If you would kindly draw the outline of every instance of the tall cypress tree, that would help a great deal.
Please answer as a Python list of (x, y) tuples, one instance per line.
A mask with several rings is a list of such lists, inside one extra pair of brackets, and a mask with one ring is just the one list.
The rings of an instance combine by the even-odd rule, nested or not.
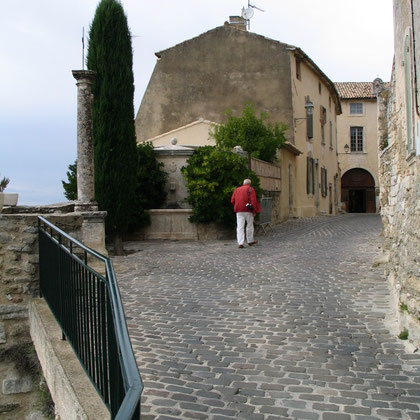
[(92, 88), (94, 96), (93, 108), (95, 182), (95, 194), (100, 210), (107, 211), (106, 225), (107, 233), (114, 239), (115, 251), (117, 255), (123, 254), (122, 235), (126, 232), (135, 212), (136, 162), (137, 157), (134, 118), (134, 80), (132, 68), (132, 53), (131, 36), (126, 17), (121, 3), (116, 0), (101, 0), (97, 7), (93, 21), (90, 28), (87, 61), (87, 69), (97, 71), (97, 76)]

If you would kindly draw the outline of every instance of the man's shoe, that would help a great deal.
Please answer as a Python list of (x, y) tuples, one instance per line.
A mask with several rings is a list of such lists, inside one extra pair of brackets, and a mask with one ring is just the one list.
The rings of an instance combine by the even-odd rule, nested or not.
[(250, 246), (258, 244), (258, 240), (248, 243), (249, 247)]
[(240, 249), (244, 248), (244, 245), (239, 245), (239, 248), (242, 248)]

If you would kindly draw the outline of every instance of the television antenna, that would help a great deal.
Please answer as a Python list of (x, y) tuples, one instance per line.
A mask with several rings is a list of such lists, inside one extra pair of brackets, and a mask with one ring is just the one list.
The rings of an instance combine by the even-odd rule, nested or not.
[(242, 9), (242, 18), (246, 19), (248, 31), (250, 28), (250, 19), (253, 17), (254, 13), (254, 9), (264, 12), (265, 11), (254, 4), (251, 4), (250, 0), (248, 0), (248, 6), (245, 10), (244, 6)]

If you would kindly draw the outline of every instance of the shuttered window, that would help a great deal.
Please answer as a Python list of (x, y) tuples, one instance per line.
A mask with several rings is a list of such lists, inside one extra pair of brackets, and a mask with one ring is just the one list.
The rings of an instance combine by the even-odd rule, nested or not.
[(320, 107), (320, 114), (321, 132), (321, 143), (324, 144), (325, 144), (325, 125), (327, 120), (327, 116), (326, 114), (327, 112), (325, 107), (321, 106)]
[(314, 138), (313, 137), (313, 114), (309, 115), (308, 114), (306, 120), (307, 124), (307, 135), (308, 139)]
[(404, 53), (404, 65), (405, 85), (406, 107), (406, 113), (407, 135), (407, 152), (410, 153), (413, 151), (413, 133), (414, 129), (413, 124), (413, 109), (414, 111), (413, 102), (413, 92), (412, 73), (411, 40), (411, 32), (405, 36)]
[(329, 123), (329, 133), (330, 145), (330, 149), (333, 149), (333, 126), (331, 120)]
[(315, 191), (315, 184), (314, 163), (314, 159), (310, 157), (307, 157), (307, 194), (309, 195), (313, 195)]
[(326, 197), (328, 193), (328, 184), (327, 173), (327, 169), (325, 168), (321, 168), (321, 193), (322, 197)]

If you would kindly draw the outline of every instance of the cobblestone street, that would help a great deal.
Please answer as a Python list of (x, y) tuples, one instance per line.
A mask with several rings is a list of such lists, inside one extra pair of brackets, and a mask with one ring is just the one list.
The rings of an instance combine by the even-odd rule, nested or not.
[(420, 355), (406, 350), (403, 342), (397, 338), (398, 331), (390, 331), (390, 293), (382, 268), (372, 268), (372, 261), (380, 251), (381, 220), (378, 215), (366, 214), (291, 220), (276, 227), (273, 233), (258, 236), (259, 245), (239, 250), (235, 241), (151, 241), (125, 243), (130, 255), (113, 258), (133, 347), (145, 388), (142, 399), (142, 420), (195, 419), (246, 419), (265, 420), (294, 419), (349, 420), (392, 419), (420, 419)]

